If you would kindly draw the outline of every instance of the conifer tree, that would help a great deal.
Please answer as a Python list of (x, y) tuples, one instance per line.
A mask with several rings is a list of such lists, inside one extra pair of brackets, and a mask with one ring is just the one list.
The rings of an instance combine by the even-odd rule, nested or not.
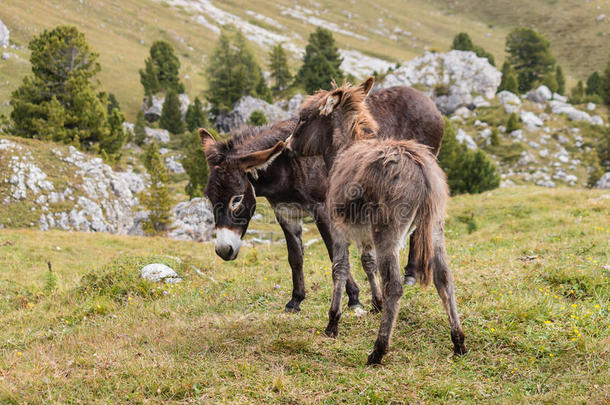
[(468, 51), (472, 51), (474, 47), (473, 43), (469, 35), (465, 32), (461, 32), (454, 37), (451, 49), (455, 50)]
[(156, 142), (152, 142), (146, 149), (144, 159), (144, 163), (150, 178), (150, 186), (142, 193), (141, 198), (142, 204), (149, 212), (148, 217), (143, 224), (143, 229), (146, 234), (153, 235), (164, 234), (168, 229), (170, 223), (171, 213), (171, 200), (167, 183), (169, 179), (167, 170), (163, 162)]
[(320, 89), (330, 90), (331, 86), (331, 81), (334, 80), (339, 83), (343, 80), (344, 74), (340, 67), (342, 60), (331, 32), (324, 28), (318, 27), (315, 32), (310, 35), (308, 44), (303, 59), (303, 63), (297, 75), (296, 79), (297, 83), (302, 84), (306, 92), (311, 94)]
[(521, 128), (521, 125), (520, 120), (516, 113), (512, 112), (514, 113), (511, 113), (507, 122), (506, 129), (507, 132), (510, 133)]
[(139, 146), (143, 145), (146, 138), (146, 134), (145, 127), (146, 123), (144, 115), (142, 111), (139, 111), (136, 117), (136, 121), (134, 125), (134, 142)]
[(517, 73), (520, 93), (524, 93), (528, 91), (532, 88), (536, 81), (540, 81), (543, 77), (553, 69), (555, 64), (555, 59), (551, 53), (549, 41), (544, 36), (532, 29), (528, 28), (518, 28), (510, 32), (506, 40), (506, 49), (509, 55), (509, 61)]
[(13, 108), (11, 115), (12, 125), (11, 130), (14, 135), (30, 138), (58, 141), (84, 148), (94, 152), (105, 150), (108, 155), (119, 150), (126, 138), (118, 121), (123, 115), (108, 114), (108, 96), (104, 93), (96, 93), (97, 82), (94, 78), (101, 68), (97, 60), (98, 56), (90, 47), (84, 35), (72, 26), (63, 25), (50, 30), (46, 30), (32, 40), (29, 44), (32, 74), (25, 77), (22, 83), (12, 94), (10, 103)]
[(282, 44), (278, 44), (273, 47), (269, 55), (269, 66), (271, 77), (274, 81), (275, 84), (272, 89), (276, 93), (277, 93), (287, 88), (292, 78), (289, 68), (286, 54)]
[(603, 100), (606, 105), (610, 106), (610, 61), (609, 61), (607, 66), (602, 77), (601, 84), (600, 93)]
[(179, 77), (180, 62), (174, 51), (173, 47), (168, 43), (164, 41), (155, 41), (150, 49), (150, 55), (145, 61), (145, 69), (140, 71), (141, 82), (148, 97), (161, 91), (168, 91), (172, 90), (179, 94), (184, 93), (184, 85), (180, 82)]
[(574, 88), (572, 88), (570, 96), (570, 103), (575, 104), (579, 104), (583, 102), (583, 100), (585, 93), (584, 85), (582, 81), (580, 80)]
[(586, 89), (585, 91), (587, 95), (599, 95), (601, 98), (602, 79), (599, 72), (595, 71), (587, 78), (586, 83)]
[(174, 90), (169, 90), (166, 94), (159, 123), (160, 127), (167, 130), (173, 134), (179, 134), (184, 132), (185, 128), (180, 108), (180, 103), (178, 95)]
[(561, 67), (559, 64), (556, 68), (555, 74), (555, 78), (557, 85), (557, 93), (562, 95), (565, 94), (566, 88), (565, 90), (566, 81), (565, 76)]
[(518, 94), (518, 85), (516, 75), (512, 67), (508, 61), (505, 61), (502, 67), (502, 75), (501, 82), (498, 88), (498, 91), (502, 91), (504, 90), (509, 91), (513, 93)]
[(205, 111), (203, 111), (203, 106), (200, 99), (196, 96), (193, 104), (189, 105), (185, 117), (186, 126), (189, 131), (195, 131), (199, 128), (207, 127), (208, 123)]
[(559, 88), (556, 78), (556, 76), (555, 72), (551, 72), (544, 76), (542, 83), (544, 85), (553, 93), (554, 93), (558, 92), (558, 88)]

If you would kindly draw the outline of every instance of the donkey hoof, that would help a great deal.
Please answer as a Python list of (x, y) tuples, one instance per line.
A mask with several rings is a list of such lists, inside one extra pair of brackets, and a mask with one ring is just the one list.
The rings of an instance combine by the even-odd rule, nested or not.
[(296, 313), (300, 312), (300, 307), (296, 306), (291, 306), (291, 304), (290, 303), (286, 305), (284, 312), (287, 313)]
[(382, 354), (375, 350), (368, 356), (367, 365), (381, 365), (381, 361), (383, 356)]
[(415, 285), (416, 281), (415, 277), (408, 275), (407, 274), (404, 278), (404, 285), (411, 286)]
[(338, 325), (328, 325), (326, 329), (325, 328), (325, 333), (328, 337), (332, 338), (336, 338), (338, 335)]
[(467, 352), (466, 346), (462, 343), (463, 344), (455, 345), (454, 346), (454, 355), (458, 356), (465, 355)]
[(375, 314), (377, 313), (381, 313), (382, 311), (383, 306), (381, 302), (377, 302), (373, 301), (372, 304), (372, 306), (371, 313)]

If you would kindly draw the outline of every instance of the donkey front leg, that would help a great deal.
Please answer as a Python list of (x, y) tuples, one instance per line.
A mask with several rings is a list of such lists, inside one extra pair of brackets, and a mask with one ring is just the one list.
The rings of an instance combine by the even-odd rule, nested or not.
[[(330, 218), (329, 218), (324, 205), (318, 205), (313, 212), (315, 222), (322, 238), (327, 248), (330, 260), (333, 261), (333, 241)], [(348, 273), (345, 287), (348, 298), (348, 307), (351, 309), (362, 308), (362, 305), (359, 299), (359, 288), (352, 276), (351, 271), (348, 271)]]
[(378, 266), (382, 281), (383, 301), (382, 319), (377, 338), (373, 352), (369, 355), (367, 364), (380, 364), (383, 357), (387, 352), (389, 346), (394, 325), (398, 315), (400, 302), (403, 292), (399, 261), (397, 239), (388, 232), (384, 235), (376, 231), (374, 235), (375, 248), (378, 260)]
[(303, 268), (303, 257), (304, 253), (301, 236), (302, 232), (302, 227), (299, 222), (287, 220), (276, 214), (276, 217), (283, 231), (285, 236), (288, 255), (288, 259), (292, 272), (293, 289), (291, 300), (285, 305), (285, 312), (300, 312), (300, 304), (305, 298), (305, 286)]
[(451, 272), (447, 263), (444, 238), (441, 231), (441, 235), (438, 241), (435, 241), (435, 248), (434, 257), (432, 261), (433, 268), (433, 278), (435, 286), (440, 297), (446, 312), (449, 319), (451, 333), (451, 337), (454, 347), (454, 355), (462, 355), (468, 352), (464, 343), (465, 336), (462, 330), (457, 310), (453, 279)]
[(329, 322), (326, 328), (325, 332), (327, 336), (335, 338), (338, 334), (338, 325), (341, 314), (341, 302), (343, 293), (350, 270), (350, 266), (348, 258), (349, 254), (349, 244), (335, 233), (333, 236), (333, 261), (332, 268), (333, 288), (331, 301), (331, 305), (329, 311)]

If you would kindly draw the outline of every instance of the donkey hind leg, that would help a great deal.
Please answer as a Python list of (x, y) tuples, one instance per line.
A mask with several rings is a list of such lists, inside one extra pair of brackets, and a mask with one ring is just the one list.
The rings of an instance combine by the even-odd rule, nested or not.
[(383, 302), (381, 290), (377, 274), (377, 265), (374, 251), (370, 245), (362, 246), (361, 253), (361, 262), (368, 279), (371, 288), (373, 311), (378, 312), (382, 311), (382, 304)]
[(331, 301), (331, 305), (329, 311), (329, 321), (325, 331), (327, 336), (335, 338), (338, 334), (338, 323), (341, 316), (341, 302), (343, 293), (350, 270), (349, 257), (349, 243), (344, 240), (339, 234), (333, 233), (333, 259), (332, 268), (333, 288)]
[(373, 236), (383, 288), (383, 303), (382, 318), (377, 339), (375, 343), (373, 352), (369, 355), (367, 364), (381, 364), (382, 357), (386, 354), (390, 343), (393, 328), (397, 318), (401, 299), (403, 292), (398, 253), (399, 251), (399, 242), (397, 236), (391, 230), (387, 229), (383, 231), (376, 231)]
[(432, 262), (434, 267), (433, 272), (433, 277), (434, 283), (449, 319), (451, 333), (451, 337), (454, 347), (454, 355), (462, 355), (468, 352), (464, 343), (465, 336), (462, 330), (457, 310), (453, 279), (451, 272), (447, 263), (447, 260), (444, 241), (444, 237), (442, 235), (435, 245), (434, 257)]
[[(331, 261), (333, 260), (333, 242), (330, 221), (324, 205), (318, 205), (313, 212), (315, 222), (325, 244)], [(359, 288), (352, 276), (351, 272), (349, 272), (345, 287), (348, 298), (348, 305), (351, 309), (362, 308), (359, 298)]]
[(415, 254), (413, 236), (409, 237), (409, 249), (408, 262), (404, 269), (405, 270), (404, 279), (404, 284), (410, 286), (415, 285), (417, 276), (417, 271), (420, 270), (420, 265), (418, 256)]

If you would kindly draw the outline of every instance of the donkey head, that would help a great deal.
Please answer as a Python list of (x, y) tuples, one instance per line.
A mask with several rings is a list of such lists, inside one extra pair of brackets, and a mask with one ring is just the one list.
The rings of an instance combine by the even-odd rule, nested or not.
[(374, 83), (375, 78), (371, 77), (357, 87), (350, 84), (344, 84), (339, 87), (333, 83), (333, 89), (329, 91), (321, 90), (306, 100), (299, 109), (299, 121), (292, 135), (287, 141), (287, 148), (299, 155), (306, 156), (323, 155), (333, 150), (337, 150), (354, 139), (366, 138), (371, 136), (377, 129), (377, 124), (370, 114), (364, 102)]
[(216, 232), (215, 252), (225, 260), (233, 260), (237, 257), (241, 244), (241, 240), (247, 229), (249, 222), (255, 211), (256, 205), (256, 198), (253, 187), (248, 178), (248, 173), (253, 173), (267, 165), (282, 152), (285, 146), (284, 142), (280, 142), (268, 149), (241, 155), (231, 155), (232, 143), (217, 142), (207, 130), (199, 128), (200, 135), (209, 169), (209, 177), (205, 192), (212, 205), (215, 222)]

